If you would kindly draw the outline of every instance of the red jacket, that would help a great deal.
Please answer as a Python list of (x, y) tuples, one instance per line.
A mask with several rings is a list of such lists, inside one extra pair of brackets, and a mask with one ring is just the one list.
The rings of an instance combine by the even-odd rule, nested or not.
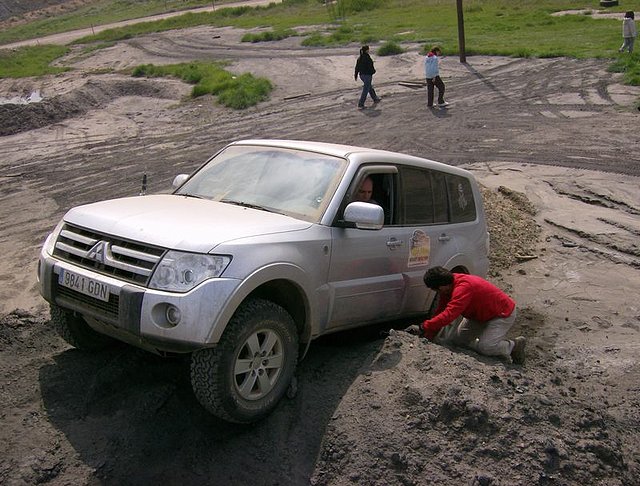
[(515, 302), (506, 294), (496, 286), (478, 276), (454, 273), (453, 288), (450, 297), (441, 295), (439, 303), (433, 318), (424, 321), (422, 325), (425, 335), (429, 339), (433, 339), (440, 329), (450, 324), (461, 315), (473, 321), (486, 322), (496, 318), (509, 317), (515, 308)]

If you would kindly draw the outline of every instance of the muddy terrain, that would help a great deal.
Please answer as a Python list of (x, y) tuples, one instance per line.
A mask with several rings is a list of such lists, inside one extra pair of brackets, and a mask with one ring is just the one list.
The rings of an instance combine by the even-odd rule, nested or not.
[[(0, 483), (11, 485), (125, 484), (394, 485), (631, 485), (640, 483), (640, 389), (639, 384), (640, 311), (636, 298), (640, 290), (640, 193), (639, 112), (634, 108), (640, 89), (623, 86), (602, 60), (469, 57), (466, 65), (448, 56), (441, 67), (451, 107), (444, 110), (427, 110), (418, 45), (397, 56), (379, 57), (371, 46), (378, 71), (373, 80), (383, 102), (360, 111), (355, 108), (360, 86), (352, 75), (358, 46), (326, 49), (301, 48), (299, 39), (248, 45), (240, 42), (243, 30), (201, 27), (132, 39), (84, 56), (78, 48), (60, 62), (74, 70), (42, 79), (0, 80), (0, 97), (15, 101), (0, 105), (0, 219), (2, 226), (0, 245)], [(71, 349), (50, 329), (46, 304), (38, 297), (35, 275), (38, 248), (69, 206), (139, 193), (143, 174), (148, 174), (149, 192), (167, 191), (174, 175), (192, 170), (227, 142), (244, 138), (292, 138), (355, 144), (423, 156), (472, 170), (484, 187), (492, 235), (491, 279), (515, 297), (520, 310), (515, 332), (529, 337), (527, 364), (515, 366), (466, 351), (432, 344), (389, 327), (318, 340), (298, 369), (299, 392), (294, 399), (284, 400), (272, 416), (251, 428), (227, 424), (208, 415), (192, 396), (187, 359), (164, 359), (126, 347), (87, 355)], [(230, 60), (229, 70), (267, 77), (277, 86), (269, 100), (243, 112), (223, 108), (211, 97), (188, 99), (190, 87), (173, 79), (133, 79), (120, 71), (142, 63), (175, 63), (194, 59)]]

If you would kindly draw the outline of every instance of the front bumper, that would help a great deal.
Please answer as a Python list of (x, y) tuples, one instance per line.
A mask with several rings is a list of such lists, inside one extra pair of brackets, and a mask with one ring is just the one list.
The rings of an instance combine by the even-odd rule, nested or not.
[[(40, 256), (39, 274), (40, 294), (49, 302), (82, 315), (90, 326), (100, 332), (145, 349), (170, 352), (188, 352), (216, 344), (213, 337), (223, 334), (216, 326), (226, 326), (226, 321), (222, 323), (223, 311), (240, 284), (241, 280), (221, 278), (207, 280), (185, 294), (154, 290), (132, 284), (73, 265), (53, 257), (43, 250)], [(108, 303), (60, 285), (57, 280), (62, 269), (88, 278), (106, 285), (110, 291)], [(168, 322), (166, 309), (171, 306), (179, 311), (180, 319), (177, 324)]]

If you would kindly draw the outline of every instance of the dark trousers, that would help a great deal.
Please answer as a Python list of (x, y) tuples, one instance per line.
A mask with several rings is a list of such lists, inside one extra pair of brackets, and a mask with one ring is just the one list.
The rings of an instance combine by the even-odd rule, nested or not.
[(366, 101), (367, 95), (370, 95), (374, 102), (378, 102), (379, 99), (372, 85), (372, 75), (368, 74), (360, 74), (360, 77), (363, 83), (363, 87), (359, 101), (357, 106), (363, 107)]
[(427, 86), (428, 103), (426, 104), (429, 106), (433, 106), (434, 96), (434, 86), (438, 88), (438, 104), (444, 103), (444, 98), (445, 86), (439, 75), (434, 78), (426, 78)]

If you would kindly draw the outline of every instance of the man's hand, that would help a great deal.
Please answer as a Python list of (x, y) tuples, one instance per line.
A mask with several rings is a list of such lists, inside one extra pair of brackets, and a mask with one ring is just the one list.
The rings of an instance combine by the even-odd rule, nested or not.
[(406, 332), (410, 334), (422, 337), (423, 336), (423, 332), (420, 326), (413, 324), (415, 325), (411, 325), (405, 329), (405, 333)]

